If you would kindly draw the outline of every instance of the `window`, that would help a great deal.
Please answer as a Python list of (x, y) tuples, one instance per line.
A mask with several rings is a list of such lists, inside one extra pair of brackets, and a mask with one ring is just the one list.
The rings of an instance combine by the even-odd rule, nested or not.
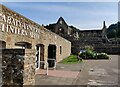
[(60, 45), (60, 54), (62, 54), (62, 47)]
[(61, 19), (60, 24), (62, 24), (62, 20)]

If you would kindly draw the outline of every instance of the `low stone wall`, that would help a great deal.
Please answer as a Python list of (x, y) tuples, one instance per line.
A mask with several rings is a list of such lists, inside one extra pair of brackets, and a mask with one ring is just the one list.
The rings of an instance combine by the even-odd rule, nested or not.
[(36, 58), (35, 54), (35, 50), (26, 49), (25, 51), (24, 62), (24, 68), (23, 81), (23, 85), (35, 85), (35, 68), (36, 70), (35, 63), (35, 56)]
[(2, 52), (2, 83), (3, 87), (7, 87), (5, 86), (9, 87), (13, 86), (22, 87), (25, 85), (34, 85), (35, 83), (35, 58), (34, 54), (35, 56), (35, 52), (34, 50), (20, 49), (3, 49)]

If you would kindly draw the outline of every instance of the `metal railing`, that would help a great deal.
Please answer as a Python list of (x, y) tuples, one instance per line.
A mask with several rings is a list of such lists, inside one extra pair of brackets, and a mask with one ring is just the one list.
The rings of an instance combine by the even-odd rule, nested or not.
[[(49, 67), (49, 65), (47, 61), (40, 61), (40, 66), (42, 62), (44, 64), (46, 65), (46, 75), (48, 75), (49, 71), (48, 73)], [(53, 67), (55, 71), (56, 67), (56, 59), (51, 59), (49, 58), (48, 60), (54, 61), (54, 67)]]
[(56, 59), (54, 59), (48, 58), (48, 60), (54, 61), (54, 67), (52, 68), (56, 69)]
[(42, 63), (46, 64), (46, 75), (48, 75), (48, 62), (46, 61), (40, 61), (40, 65)]

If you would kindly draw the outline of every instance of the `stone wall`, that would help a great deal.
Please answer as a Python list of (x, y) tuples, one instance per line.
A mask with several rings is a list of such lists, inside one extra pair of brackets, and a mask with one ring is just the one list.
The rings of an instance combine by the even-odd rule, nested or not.
[[(57, 54), (56, 57), (58, 63), (60, 59), (61, 60), (66, 57), (70, 55), (71, 53), (71, 42), (50, 31), (51, 30), (48, 30), (42, 26), (23, 16), (16, 12), (15, 12), (4, 6), (2, 6), (2, 10), (0, 12), (0, 18), (3, 20), (0, 20), (0, 41), (4, 41), (6, 44), (6, 48), (20, 48), (20, 45), (19, 47), (15, 45), (18, 42), (28, 43), (31, 44), (32, 48), (30, 49), (35, 49), (37, 44), (43, 44), (44, 46), (44, 60), (47, 61), (48, 53), (48, 48), (49, 44), (52, 44), (56, 46), (57, 47), (56, 54)], [(60, 54), (60, 45), (62, 48), (62, 54)], [(68, 49), (63, 49), (66, 48)], [(15, 21), (17, 22), (14, 22)]]
[(23, 87), (25, 85), (34, 85), (35, 83), (35, 52), (34, 50), (30, 50), (26, 49), (27, 50), (21, 49), (2, 49), (2, 83), (3, 87), (6, 86), (10, 87), (11, 86)]
[(35, 50), (25, 49), (24, 63), (24, 69), (23, 82), (24, 84), (22, 85), (35, 85), (35, 68), (36, 70), (35, 63), (35, 56), (36, 58), (35, 54)]

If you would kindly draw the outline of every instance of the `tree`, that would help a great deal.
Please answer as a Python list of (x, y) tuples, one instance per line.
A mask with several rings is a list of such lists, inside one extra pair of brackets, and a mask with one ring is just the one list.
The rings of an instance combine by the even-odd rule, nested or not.
[(110, 38), (120, 38), (120, 22), (119, 22), (115, 24), (112, 24), (108, 27), (107, 32), (107, 37)]

